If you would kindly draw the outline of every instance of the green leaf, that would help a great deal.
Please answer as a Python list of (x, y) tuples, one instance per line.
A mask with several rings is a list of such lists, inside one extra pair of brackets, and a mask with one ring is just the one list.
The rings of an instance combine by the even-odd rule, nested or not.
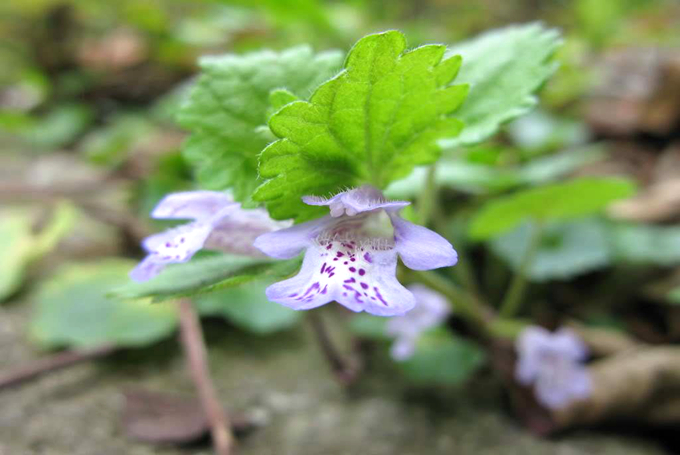
[(497, 132), (501, 125), (526, 113), (535, 107), (538, 101), (534, 94), (553, 73), (558, 65), (550, 59), (561, 43), (559, 32), (536, 23), (518, 26), (512, 26), (486, 33), (478, 37), (450, 48), (446, 55), (461, 54), (464, 62), (458, 81), (471, 84), (470, 94), (457, 115), (467, 126), (457, 138), (448, 138), (441, 144), (446, 148), (474, 145), (487, 139)]
[(319, 208), (306, 206), (300, 200), (305, 195), (326, 196), (339, 190), (369, 182), (382, 189), (391, 181), (407, 176), (415, 166), (435, 162), (440, 155), (439, 138), (457, 136), (463, 124), (451, 115), (465, 99), (467, 85), (450, 85), (462, 63), (458, 56), (442, 60), (446, 47), (439, 45), (429, 45), (406, 51), (405, 37), (395, 30), (365, 37), (356, 44), (348, 55), (343, 72), (317, 89), (308, 102), (300, 101), (289, 103), (270, 118), (269, 127), (279, 139), (263, 151), (260, 160), (259, 174), (267, 180), (256, 191), (253, 197), (256, 201), (266, 202), (271, 215), (278, 219), (294, 218), (307, 219), (321, 213)]
[(31, 143), (43, 148), (54, 148), (63, 147), (74, 141), (80, 134), (84, 132), (94, 119), (94, 115), (91, 109), (87, 105), (81, 104), (67, 104), (56, 107), (42, 118), (37, 121), (29, 128), (23, 134), (26, 140)]
[(169, 335), (175, 330), (177, 323), (176, 306), (168, 304), (151, 304), (150, 300), (128, 300), (120, 301), (107, 298), (105, 293), (112, 288), (126, 282), (128, 272), (134, 265), (133, 261), (118, 259), (106, 259), (90, 264), (73, 264), (63, 267), (52, 277), (41, 285), (35, 297), (35, 310), (30, 326), (30, 336), (44, 347), (92, 347), (107, 344), (124, 347), (136, 347), (148, 345)]
[(273, 138), (266, 127), (270, 106), (270, 91), (284, 87), (292, 94), (306, 99), (316, 86), (339, 71), (342, 59), (341, 53), (332, 51), (315, 54), (307, 45), (289, 49), (282, 52), (263, 51), (240, 55), (229, 55), (202, 58), (199, 62), (202, 72), (178, 115), (179, 122), (192, 132), (183, 149), (186, 159), (195, 167), (199, 184), (206, 189), (222, 190), (231, 188), (237, 200), (247, 202), (258, 183), (257, 164), (259, 153)]
[(34, 212), (30, 210), (11, 210), (3, 211), (0, 215), (0, 274), (0, 303), (15, 292), (16, 292), (23, 282), (27, 268), (34, 262), (53, 249), (58, 243), (71, 229), (75, 221), (76, 213), (75, 208), (69, 203), (60, 203), (46, 226), (37, 234), (33, 233)]
[(537, 221), (568, 220), (600, 212), (612, 201), (633, 195), (636, 187), (632, 181), (619, 178), (584, 178), (526, 190), (491, 200), (485, 204), (471, 220), (469, 234), (474, 240), (484, 240), (511, 230), (526, 220)]
[(482, 366), (486, 359), (484, 351), (477, 345), (465, 339), (450, 334), (444, 331), (435, 331), (427, 334), (419, 339), (415, 354), (408, 361), (398, 363), (407, 377), (416, 383), (429, 384), (457, 385), (467, 380)]
[[(511, 189), (523, 185), (537, 185), (555, 180), (583, 166), (600, 160), (604, 155), (602, 147), (596, 145), (592, 145), (538, 158), (520, 166), (502, 167), (477, 163), (462, 159), (443, 159), (438, 162), (435, 171), (435, 180), (438, 186), (474, 194), (494, 193)], [(428, 170), (422, 167), (414, 170), (407, 178), (395, 182), (389, 186), (385, 193), (388, 197), (396, 199), (409, 199), (417, 196), (426, 182)]]
[(292, 327), (300, 320), (302, 313), (291, 309), (279, 304), (271, 302), (266, 298), (265, 289), (271, 282), (259, 280), (232, 288), (226, 289), (195, 297), (194, 302), (200, 314), (204, 316), (222, 316), (241, 328), (257, 334), (267, 334)]
[(614, 260), (641, 265), (649, 265), (668, 266), (680, 264), (680, 228), (672, 226), (657, 226), (637, 224), (624, 224), (620, 225), (613, 225), (610, 230)]
[(670, 304), (680, 306), (680, 287), (676, 287), (670, 291), (666, 297), (667, 299)]
[(125, 299), (135, 299), (152, 297), (157, 301), (185, 296), (189, 296), (235, 286), (264, 277), (282, 278), (294, 272), (299, 265), (299, 261), (295, 259), (287, 261), (277, 261), (265, 258), (254, 258), (242, 256), (222, 255), (193, 258), (190, 262), (170, 265), (158, 276), (146, 282), (129, 282), (125, 285), (111, 291), (112, 296)]
[[(525, 273), (532, 281), (544, 281), (552, 279), (566, 279), (608, 266), (611, 260), (607, 229), (601, 220), (591, 219), (585, 219), (566, 223), (548, 224), (542, 230), (542, 238), (532, 263)], [(521, 263), (530, 242), (531, 228), (528, 224), (523, 224), (513, 231), (494, 239), (491, 243), (491, 249), (502, 258), (516, 271), (520, 268)]]

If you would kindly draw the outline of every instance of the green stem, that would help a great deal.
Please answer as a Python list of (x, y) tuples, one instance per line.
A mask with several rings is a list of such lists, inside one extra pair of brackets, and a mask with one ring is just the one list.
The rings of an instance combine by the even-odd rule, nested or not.
[(436, 163), (428, 167), (426, 180), (421, 192), (418, 197), (418, 212), (419, 224), (426, 226), (430, 221), (433, 215), (437, 199), (436, 172)]
[(500, 308), (500, 316), (504, 318), (512, 318), (519, 310), (527, 283), (527, 273), (529, 268), (532, 264), (539, 247), (543, 229), (541, 222), (537, 222), (532, 225), (532, 231), (530, 235), (529, 243), (519, 266), (506, 293)]

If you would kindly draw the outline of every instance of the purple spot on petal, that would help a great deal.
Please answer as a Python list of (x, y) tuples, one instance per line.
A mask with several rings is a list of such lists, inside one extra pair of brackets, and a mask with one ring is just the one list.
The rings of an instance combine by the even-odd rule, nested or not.
[(361, 287), (364, 289), (368, 289), (369, 285), (368, 287), (368, 284), (362, 282), (361, 284), (360, 282)]
[(373, 286), (375, 287), (372, 289), (374, 289), (376, 296), (380, 301), (382, 303), (386, 306), (388, 306), (388, 304), (384, 299), (380, 293), (378, 287)]
[(364, 273), (366, 273), (364, 269), (359, 269), (359, 275), (362, 276), (366, 274)]
[(355, 283), (356, 281), (356, 279), (352, 277), (351, 279), (344, 280), (344, 283)]
[(353, 273), (356, 272), (356, 268), (355, 267), (351, 267), (350, 266), (349, 271)]
[(369, 263), (372, 263), (372, 259), (369, 253), (368, 252), (363, 255), (364, 260)]

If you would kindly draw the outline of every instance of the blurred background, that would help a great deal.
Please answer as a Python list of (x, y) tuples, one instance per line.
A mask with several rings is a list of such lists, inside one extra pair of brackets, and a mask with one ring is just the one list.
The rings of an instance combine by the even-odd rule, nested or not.
[[(495, 139), (457, 158), (465, 164), (446, 181), (448, 200), (498, 194), (518, 185), (507, 185), (508, 172), (519, 169), (534, 182), (579, 175), (624, 175), (639, 183), (639, 195), (612, 207), (610, 216), (626, 224), (604, 232), (588, 221), (553, 228), (532, 278), (537, 299), (551, 302), (531, 316), (548, 320), (566, 312), (599, 327), (608, 327), (653, 344), (680, 342), (680, 180), (680, 3), (676, 0), (408, 0), (380, 1), (266, 0), (249, 1), (129, 0), (3, 0), (0, 4), (0, 376), (64, 348), (104, 349), (92, 357), (105, 357), (0, 390), (0, 455), (209, 454), (206, 433), (193, 401), (154, 395), (151, 391), (193, 396), (193, 390), (175, 334), (177, 324), (173, 306), (125, 304), (106, 299), (102, 292), (122, 282), (141, 255), (140, 239), (168, 225), (148, 219), (148, 212), (166, 193), (193, 188), (192, 171), (179, 152), (187, 134), (176, 125), (173, 114), (196, 73), (198, 56), (309, 44), (316, 50), (347, 49), (364, 34), (391, 29), (403, 30), (412, 46), (434, 42), (452, 44), (499, 26), (537, 21), (562, 30), (564, 41), (556, 56), (561, 67), (541, 91), (539, 109), (507, 126)], [(368, 374), (350, 395), (333, 382), (321, 354), (296, 314), (262, 300), (255, 286), (230, 297), (239, 304), (223, 307), (216, 296), (200, 302), (215, 383), (226, 406), (259, 428), (243, 439), (243, 454), (556, 454), (680, 454), (672, 440), (673, 427), (637, 425), (575, 430), (550, 441), (530, 435), (513, 416), (502, 388), (485, 365), (461, 385), (421, 385), (398, 373), (382, 349), (371, 353)], [(508, 240), (471, 247), (485, 289), (493, 296), (507, 281), (521, 230)], [(343, 318), (331, 317), (333, 334), (341, 344), (350, 340)], [(531, 163), (552, 156), (561, 157), (540, 168)], [(602, 251), (609, 235), (618, 239), (613, 250)]]

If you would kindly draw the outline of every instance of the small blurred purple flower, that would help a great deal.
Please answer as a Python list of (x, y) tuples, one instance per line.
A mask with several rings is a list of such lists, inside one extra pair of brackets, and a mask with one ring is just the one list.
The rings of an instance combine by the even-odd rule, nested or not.
[(587, 369), (584, 364), (588, 356), (588, 349), (575, 333), (568, 329), (564, 328), (552, 333), (541, 327), (529, 326), (521, 334), (517, 340), (516, 345), (518, 356), (515, 373), (516, 380), (526, 386), (534, 385), (535, 394), (538, 402), (550, 409), (559, 409), (574, 401), (584, 399), (590, 395), (592, 388), (591, 380)]
[(134, 281), (146, 281), (161, 272), (165, 266), (171, 263), (180, 263), (189, 261), (196, 252), (203, 248), (229, 253), (260, 257), (260, 251), (253, 247), (253, 241), (258, 235), (291, 225), (272, 221), (263, 209), (245, 210), (228, 195), (222, 192), (202, 191), (192, 191), (169, 194), (152, 210), (151, 217), (158, 219), (193, 219), (194, 221), (146, 238), (143, 242), (143, 247), (148, 253), (147, 257), (129, 274)]
[(394, 337), (396, 341), (391, 345), (390, 354), (396, 361), (407, 361), (415, 352), (418, 339), (423, 333), (442, 324), (451, 312), (447, 299), (442, 295), (421, 284), (414, 284), (408, 287), (415, 297), (416, 305), (413, 310), (404, 315), (393, 318), (387, 323), (386, 330), (387, 335)]
[(305, 310), (318, 307), (334, 300), (355, 312), (365, 311), (374, 315), (389, 316), (402, 315), (415, 306), (415, 297), (396, 280), (397, 254), (406, 266), (415, 270), (425, 270), (454, 265), (457, 260), (457, 255), (450, 243), (435, 232), (402, 219), (398, 211), (410, 203), (399, 201), (387, 201), (379, 190), (371, 186), (365, 186), (341, 193), (329, 199), (311, 196), (303, 197), (306, 204), (330, 206), (330, 215), (278, 231), (265, 234), (256, 239), (255, 246), (267, 255), (281, 259), (291, 258), (306, 250), (301, 270), (295, 277), (272, 285), (266, 291), (270, 300), (298, 310)]

